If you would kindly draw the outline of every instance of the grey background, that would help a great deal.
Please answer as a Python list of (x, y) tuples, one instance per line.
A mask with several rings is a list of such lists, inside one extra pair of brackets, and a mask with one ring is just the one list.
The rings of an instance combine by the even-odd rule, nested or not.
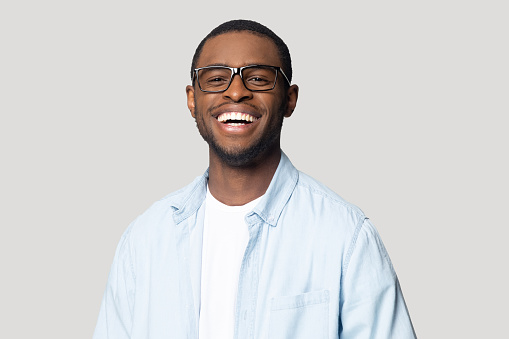
[(0, 174), (0, 265), (0, 338), (91, 338), (116, 244), (128, 224), (154, 201), (191, 181), (207, 167), (207, 148), (197, 132), (186, 106), (185, 95), (191, 57), (199, 41), (217, 24), (233, 18), (249, 18), (266, 24), (285, 40), (292, 52), (296, 84), (301, 88), (297, 111), (283, 126), (283, 148), (298, 168), (329, 186), (345, 198), (361, 207), (376, 225), (393, 260), (419, 338), (501, 338), (508, 317), (507, 218), (508, 188), (507, 133), (509, 61), (507, 7), (503, 1), (456, 1), (314, 2), (302, 6), (292, 2), (192, 2), (176, 5), (166, 1), (5, 1), (0, 6)]

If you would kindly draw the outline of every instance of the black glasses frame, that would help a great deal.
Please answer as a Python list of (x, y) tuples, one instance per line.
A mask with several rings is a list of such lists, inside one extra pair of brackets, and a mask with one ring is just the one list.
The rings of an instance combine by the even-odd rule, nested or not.
[[(281, 73), (288, 84), (291, 85), (291, 84), (281, 67), (276, 66), (264, 65), (251, 65), (240, 67), (233, 67), (214, 65), (194, 69), (192, 82), (197, 81), (199, 89), (203, 92), (210, 93), (219, 93), (224, 92), (229, 89), (235, 75), (239, 75), (245, 88), (253, 92), (260, 92), (273, 90), (277, 84), (278, 74)], [(243, 70), (247, 68), (253, 68), (256, 67), (262, 67), (271, 68), (276, 70), (276, 76), (274, 82), (273, 87), (269, 89), (254, 90), (247, 87), (244, 81), (242, 74)], [(198, 71), (204, 69), (215, 69), (213, 68), (230, 69), (231, 71), (231, 76), (228, 85), (225, 89), (217, 91), (211, 91), (202, 89), (199, 80), (198, 75)]]

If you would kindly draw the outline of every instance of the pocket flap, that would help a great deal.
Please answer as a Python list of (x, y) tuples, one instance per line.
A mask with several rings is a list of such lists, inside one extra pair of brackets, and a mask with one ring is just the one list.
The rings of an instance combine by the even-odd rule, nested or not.
[(296, 308), (304, 307), (310, 305), (316, 304), (325, 303), (329, 301), (329, 290), (322, 290), (320, 291), (314, 291), (292, 296), (288, 296), (278, 297), (272, 298), (271, 303), (271, 310), (275, 311), (280, 310)]

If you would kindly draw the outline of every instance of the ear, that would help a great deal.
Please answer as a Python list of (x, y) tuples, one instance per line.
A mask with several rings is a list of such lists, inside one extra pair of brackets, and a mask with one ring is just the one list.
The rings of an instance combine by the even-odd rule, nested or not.
[(294, 110), (295, 110), (297, 102), (299, 89), (297, 85), (293, 84), (295, 85), (291, 85), (287, 91), (287, 108), (284, 117), (288, 118), (292, 115)]
[(195, 116), (195, 96), (194, 87), (190, 85), (188, 85), (187, 87), (186, 85), (187, 104), (188, 108), (190, 111), (193, 118), (197, 118)]

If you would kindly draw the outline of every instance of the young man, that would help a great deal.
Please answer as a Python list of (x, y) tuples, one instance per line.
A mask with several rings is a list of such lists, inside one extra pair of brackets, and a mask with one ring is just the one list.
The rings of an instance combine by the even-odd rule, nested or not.
[(280, 135), (283, 119), (292, 115), (297, 103), (298, 87), (291, 84), (292, 71), (290, 55), (284, 42), (266, 27), (252, 21), (236, 20), (219, 25), (198, 46), (192, 64), (192, 84), (186, 87), (188, 106), (201, 135), (209, 145), (209, 170), (186, 187), (158, 201), (132, 223), (123, 236), (117, 250), (104, 297), (94, 338), (136, 339), (161, 338), (237, 339), (256, 338), (416, 338), (393, 267), (377, 232), (363, 212), (316, 181), (295, 169), (280, 148)]

